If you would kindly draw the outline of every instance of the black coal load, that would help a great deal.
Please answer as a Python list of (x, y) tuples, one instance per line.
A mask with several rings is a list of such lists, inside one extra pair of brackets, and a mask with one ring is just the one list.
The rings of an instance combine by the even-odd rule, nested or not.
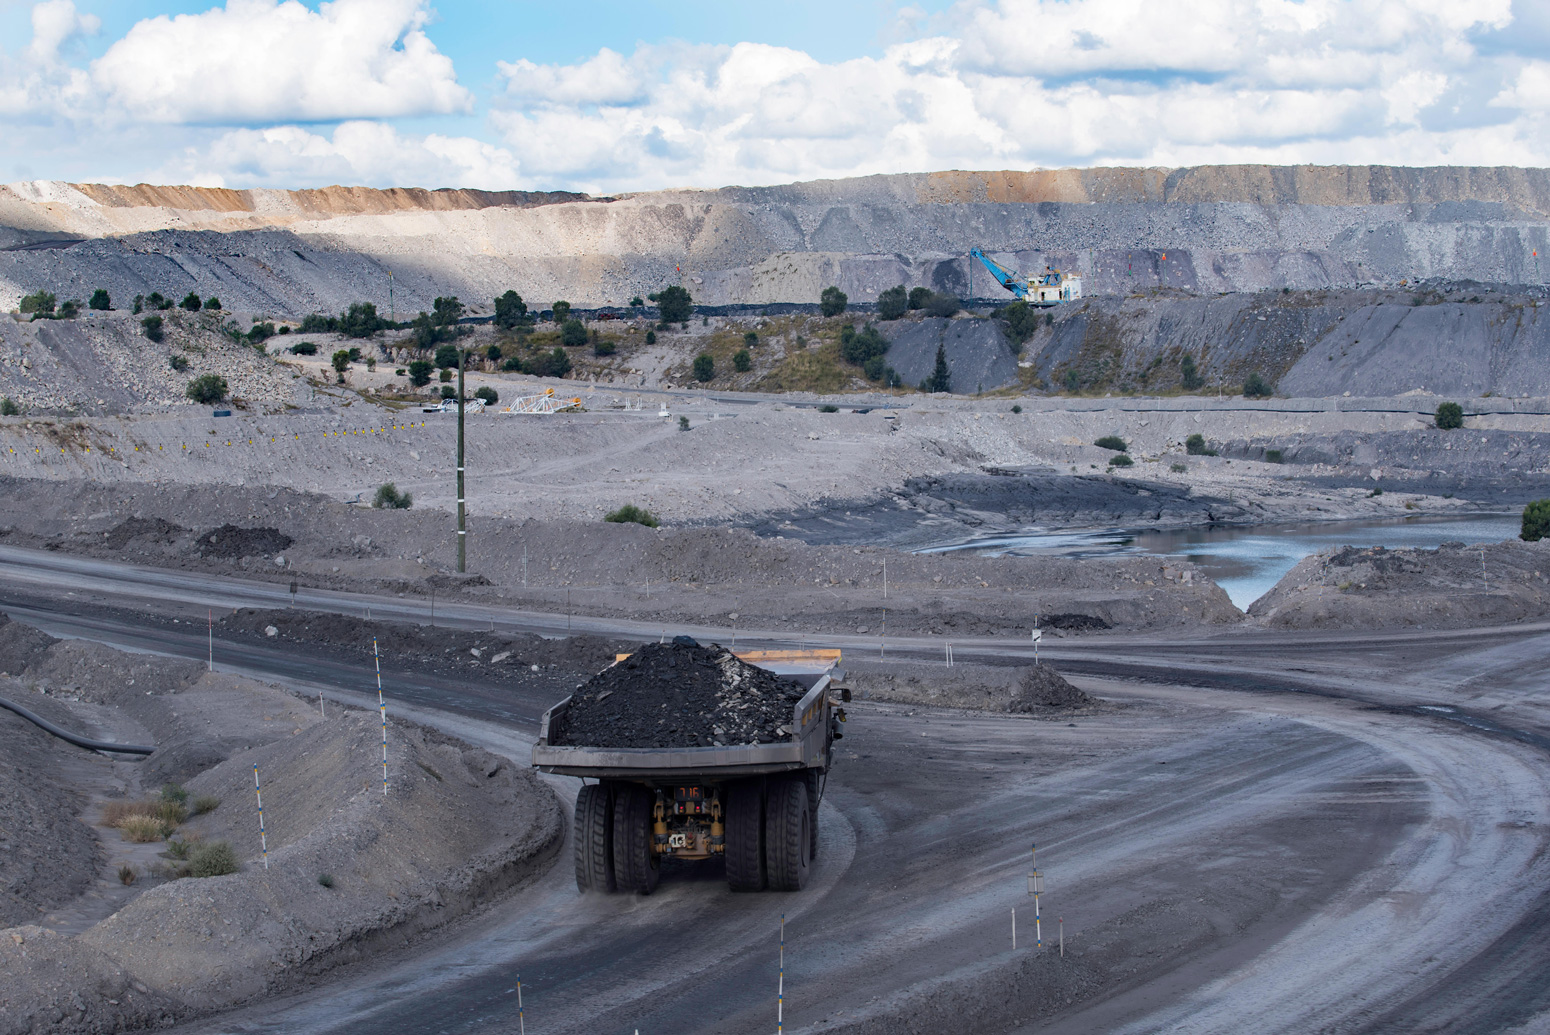
[(657, 748), (746, 745), (782, 741), (790, 737), (794, 706), (808, 691), (802, 684), (740, 661), (730, 651), (716, 645), (703, 646), (690, 640), (644, 646), (624, 661), (610, 667), (576, 690), (559, 729), (550, 728), (550, 744), (613, 748)]

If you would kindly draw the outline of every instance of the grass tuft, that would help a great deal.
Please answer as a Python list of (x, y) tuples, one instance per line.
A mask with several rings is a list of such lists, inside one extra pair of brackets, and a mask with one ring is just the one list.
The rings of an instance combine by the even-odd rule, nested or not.
[(197, 795), (190, 804), (190, 814), (196, 816), (214, 811), (220, 804), (220, 799), (213, 795)]
[(191, 853), (189, 869), (191, 877), (202, 878), (236, 873), (240, 870), (240, 865), (234, 850), (228, 842), (223, 840), (201, 844)]

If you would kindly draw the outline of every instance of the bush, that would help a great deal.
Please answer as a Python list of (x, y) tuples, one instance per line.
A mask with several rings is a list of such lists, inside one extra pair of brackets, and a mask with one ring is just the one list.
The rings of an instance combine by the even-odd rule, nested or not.
[(438, 380), (443, 384), (451, 382), (453, 379), (453, 373), (451, 369), (441, 369), (438, 373)]
[(332, 355), (331, 360), (331, 364), (334, 370), (341, 375), (349, 368), (351, 358), (349, 350), (336, 350)]
[(1098, 447), (1124, 453), (1128, 450), (1128, 444), (1121, 438), (1114, 435), (1108, 435), (1095, 440), (1094, 445)]
[(1170, 471), (1174, 473), (1187, 473), (1187, 466), (1183, 463), (1175, 462), (1170, 465)]
[(120, 866), (117, 871), (118, 878), (123, 885), (128, 886), (133, 884), (137, 878), (137, 871), (131, 866), (126, 864)]
[(569, 315), (572, 307), (568, 301), (561, 300), (553, 303), (552, 310), (553, 322), (557, 325), (561, 325), (569, 319)]
[(124, 839), (133, 843), (150, 843), (164, 839), (172, 832), (170, 827), (157, 817), (145, 814), (136, 814), (124, 818), (118, 825)]
[(154, 342), (161, 342), (163, 338), (163, 318), (157, 315), (148, 315), (141, 320), (144, 336)]
[(225, 379), (215, 374), (206, 374), (192, 380), (187, 385), (185, 393), (189, 399), (200, 404), (210, 404), (217, 403), (226, 398), (229, 389)]
[(1217, 452), (1208, 448), (1203, 437), (1200, 433), (1193, 433), (1185, 439), (1186, 452), (1190, 455), (1205, 456), (1217, 456)]
[(707, 353), (700, 353), (693, 361), (693, 378), (700, 382), (707, 382), (713, 379), (715, 375), (715, 365), (713, 357)]
[(848, 303), (848, 296), (836, 286), (832, 285), (823, 289), (820, 298), (820, 310), (823, 316), (828, 317), (838, 316), (846, 310)]
[(953, 316), (960, 310), (959, 300), (953, 295), (942, 293), (933, 293), (925, 307), (926, 312), (932, 317), (947, 318)]
[(873, 356), (865, 361), (862, 365), (863, 372), (868, 380), (875, 382), (883, 380), (887, 369), (884, 358), (880, 356)]
[(175, 802), (181, 805), (186, 805), (188, 798), (188, 792), (180, 784), (168, 783), (160, 790), (160, 796), (163, 801)]
[(644, 299), (638, 295), (631, 298), (629, 305), (632, 307), (643, 307), (645, 303)]
[(1541, 540), (1550, 535), (1550, 499), (1540, 499), (1530, 503), (1525, 507), (1522, 517), (1520, 539), (1532, 542)]
[(751, 330), (744, 333), (743, 337), (744, 347), (750, 349), (757, 347), (759, 340), (757, 333)]
[(925, 308), (933, 293), (929, 288), (922, 286), (910, 290), (908, 297), (908, 309), (913, 310), (920, 310)]
[(873, 325), (867, 324), (858, 334), (852, 325), (845, 325), (841, 331), (841, 355), (844, 360), (855, 365), (863, 365), (870, 359), (884, 355), (889, 346)]
[(457, 324), (463, 314), (465, 308), (456, 296), (434, 298), (432, 315), (436, 326), (449, 327)]
[(319, 875), (318, 880), (319, 885), (327, 889), (331, 889), (335, 887), (335, 878), (329, 874), (325, 873)]
[(1193, 357), (1186, 352), (1180, 362), (1181, 386), (1185, 391), (1195, 391), (1204, 386), (1204, 378), (1198, 371)]
[(690, 430), (690, 423), (687, 416), (681, 416), (678, 418), (679, 430), (682, 431), (686, 431)]
[(220, 311), (223, 307), (218, 297), (211, 296), (203, 302), (203, 309), (207, 311)]
[(617, 523), (634, 523), (653, 528), (658, 527), (659, 521), (648, 511), (631, 504), (626, 504), (607, 514), (604, 519), (606, 522)]
[(615, 354), (617, 350), (617, 346), (615, 342), (608, 340), (599, 340), (594, 343), (593, 348), (593, 354), (598, 357), (607, 357)]
[(1443, 402), (1437, 407), (1435, 418), (1435, 426), (1439, 429), (1448, 430), (1462, 429), (1464, 416), (1461, 405), (1453, 402)]
[(525, 372), (533, 376), (563, 378), (570, 372), (572, 364), (569, 356), (562, 347), (556, 346), (552, 351), (540, 354), (523, 365)]
[(513, 290), (509, 290), (494, 299), (495, 309), (494, 322), (496, 326), (506, 329), (510, 329), (526, 321), (528, 307), (520, 295)]
[(50, 316), (55, 313), (56, 301), (56, 295), (42, 290), (22, 297), (19, 304), (19, 312), (24, 315), (30, 314), (44, 316)]
[(486, 349), (485, 352), (486, 359), (492, 362), (499, 361), (503, 355), (503, 351), (500, 345), (491, 343)]
[(838, 413), (838, 406), (831, 404), (824, 404), (818, 407), (818, 412), (823, 413)]
[(561, 326), (561, 343), (565, 346), (574, 347), (586, 344), (588, 336), (584, 323), (578, 319), (567, 319)]
[(1016, 403), (1012, 403), (1012, 413), (1023, 413), (1023, 408)]
[(656, 344), (657, 338), (654, 330), (647, 330), (645, 337), (645, 343), (648, 345), (652, 345)]
[(288, 349), (292, 354), (299, 355), (315, 355), (319, 349), (315, 342), (296, 342)]
[(1064, 388), (1069, 392), (1076, 392), (1080, 390), (1080, 379), (1076, 369), (1068, 369), (1063, 379)]
[(183, 309), (190, 312), (196, 312), (201, 310), (203, 306), (203, 302), (196, 292), (190, 291), (185, 297), (180, 304)]
[(1009, 338), (1020, 345), (1033, 335), (1039, 323), (1039, 315), (1036, 309), (1023, 300), (1019, 299), (999, 311), (998, 316), (1006, 322)]
[(524, 368), (522, 361), (519, 357), (514, 356), (504, 360), (501, 367), (502, 370), (508, 372), (522, 372)]
[(734, 368), (737, 372), (745, 373), (751, 370), (752, 364), (751, 354), (748, 348), (744, 348), (739, 350), (733, 355), (732, 360)]
[(190, 364), (189, 360), (185, 356), (178, 354), (173, 354), (168, 357), (169, 366), (172, 370), (180, 372), (187, 370)]
[(109, 292), (105, 289), (99, 288), (94, 290), (89, 300), (88, 305), (90, 309), (100, 311), (106, 311), (111, 310), (111, 302)]
[(378, 509), (408, 509), (412, 507), (413, 498), (411, 493), (398, 491), (394, 482), (388, 482), (379, 486), (373, 499), (372, 507)]
[(1118, 467), (1127, 467), (1132, 466), (1134, 462), (1131, 457), (1124, 453), (1120, 453), (1110, 458), (1108, 465)]
[(81, 310), (81, 304), (79, 300), (75, 299), (70, 299), (60, 305), (57, 314), (57, 319), (75, 319), (79, 314)]
[(459, 349), (453, 344), (444, 344), (436, 349), (434, 356), (435, 367), (442, 369), (456, 369), (459, 364)]
[(146, 308), (157, 311), (171, 310), (174, 306), (172, 300), (163, 296), (158, 292), (152, 292), (145, 300)]
[(202, 815), (214, 811), (220, 804), (220, 799), (213, 795), (206, 794), (195, 796), (189, 805), (190, 815)]
[(1267, 449), (1264, 454), (1264, 462), (1278, 464), (1283, 463), (1283, 452), (1279, 449)]
[(336, 333), (339, 329), (339, 322), (337, 318), (320, 314), (308, 314), (301, 322), (299, 329), (300, 333)]
[(444, 400), (456, 399), (457, 395), (457, 390), (450, 385), (443, 385), (440, 390), (440, 397)]
[(190, 853), (189, 873), (192, 877), (205, 878), (230, 874), (238, 872), (240, 867), (236, 853), (228, 842), (222, 840), (201, 844)]
[(905, 288), (901, 284), (880, 293), (877, 300), (877, 312), (880, 320), (896, 320), (902, 317), (908, 309), (908, 298)]
[(688, 320), (693, 310), (692, 299), (688, 290), (677, 284), (664, 289), (652, 298), (659, 308), (660, 318), (664, 323), (681, 323)]
[(1271, 387), (1258, 372), (1251, 372), (1244, 382), (1243, 393), (1244, 398), (1266, 398), (1272, 395), (1273, 391)]
[(16, 416), (20, 414), (20, 408), (9, 396), (0, 398), (0, 416)]
[(417, 387), (423, 387), (429, 383), (433, 367), (431, 362), (424, 360), (414, 360), (409, 363), (407, 367), (408, 374), (411, 384)]
[(276, 335), (276, 327), (272, 322), (262, 322), (253, 324), (246, 336), (250, 343), (257, 345)]
[(474, 392), (474, 397), (483, 401), (488, 406), (492, 406), (499, 402), (499, 397), (498, 392), (493, 388), (488, 386), (482, 386)]
[(939, 343), (936, 355), (934, 372), (922, 382), (920, 388), (923, 392), (936, 393), (951, 392), (950, 372), (946, 362), (944, 346)]

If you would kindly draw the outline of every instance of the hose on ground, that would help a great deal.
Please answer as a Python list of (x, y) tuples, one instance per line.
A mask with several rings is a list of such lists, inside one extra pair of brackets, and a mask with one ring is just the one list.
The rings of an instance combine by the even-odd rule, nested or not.
[(76, 746), (97, 751), (139, 755), (148, 755), (154, 752), (155, 748), (151, 746), (119, 744), (89, 739), (75, 735), (57, 726), (20, 705), (0, 697), (0, 707), (7, 709), (30, 721), (47, 732)]

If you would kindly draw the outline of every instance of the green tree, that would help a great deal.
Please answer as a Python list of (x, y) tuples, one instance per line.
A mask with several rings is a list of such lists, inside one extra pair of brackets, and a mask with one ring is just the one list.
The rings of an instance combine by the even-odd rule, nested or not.
[(54, 294), (43, 290), (39, 290), (22, 298), (19, 304), (19, 310), (21, 314), (26, 315), (30, 314), (42, 316), (50, 316), (54, 314), (57, 300)]
[(588, 336), (585, 326), (580, 319), (567, 319), (561, 326), (561, 339), (562, 345), (574, 347), (586, 344)]
[(614, 355), (617, 349), (616, 343), (610, 340), (598, 340), (594, 342), (593, 349), (594, 356), (603, 357)]
[(751, 370), (752, 364), (751, 354), (749, 349), (745, 348), (737, 351), (733, 356), (733, 366), (736, 371), (745, 373)]
[(933, 294), (931, 289), (921, 286), (911, 289), (908, 298), (908, 309), (913, 310), (925, 309)]
[(1186, 451), (1189, 455), (1212, 456), (1217, 455), (1216, 451), (1209, 449), (1201, 433), (1193, 433), (1186, 438), (1185, 443)]
[(21, 412), (19, 406), (8, 396), (0, 398), (0, 416), (17, 416)]
[(433, 304), (433, 319), (437, 326), (449, 327), (456, 325), (463, 315), (464, 307), (456, 296), (434, 298)]
[(745, 348), (750, 349), (757, 347), (759, 339), (756, 332), (751, 330), (744, 333), (743, 338)]
[(459, 349), (451, 343), (442, 345), (436, 349), (434, 356), (435, 367), (442, 369), (456, 369), (459, 364)]
[(423, 387), (429, 383), (432, 375), (433, 364), (425, 360), (414, 360), (409, 363), (407, 368), (410, 381), (415, 387)]
[(656, 344), (657, 338), (654, 330), (647, 330), (645, 337), (645, 343), (648, 345), (652, 345)]
[(944, 393), (951, 392), (951, 381), (950, 374), (946, 359), (944, 346), (939, 343), (936, 355), (935, 367), (932, 375), (925, 379), (920, 386), (922, 391), (933, 393)]
[(378, 509), (408, 509), (412, 507), (413, 497), (409, 492), (400, 492), (392, 481), (379, 486), (373, 499), (372, 506)]
[(836, 286), (832, 285), (823, 289), (820, 296), (820, 310), (823, 316), (828, 317), (838, 316), (844, 312), (848, 304), (848, 296)]
[(1204, 377), (1199, 373), (1194, 359), (1191, 354), (1185, 353), (1180, 361), (1181, 387), (1186, 391), (1198, 391), (1204, 384)]
[(908, 301), (906, 291), (902, 284), (879, 293), (877, 301), (877, 311), (879, 319), (887, 321), (896, 320), (902, 317), (908, 309)]
[(333, 368), (341, 377), (349, 367), (351, 359), (349, 350), (337, 350), (332, 354), (331, 361)]
[(508, 330), (526, 321), (527, 305), (519, 294), (513, 290), (508, 290), (494, 299), (495, 307), (494, 322), (497, 326)]
[(158, 292), (152, 292), (145, 300), (145, 304), (148, 309), (155, 311), (164, 311), (173, 308), (173, 304), (171, 300), (163, 296)]
[(487, 406), (492, 406), (499, 402), (499, 396), (497, 390), (489, 386), (482, 386), (474, 392), (474, 397), (483, 400)]
[(659, 526), (658, 520), (648, 511), (633, 504), (626, 504), (607, 514), (603, 520), (612, 523), (635, 523), (654, 528)]
[(363, 338), (371, 336), (386, 327), (387, 322), (380, 317), (373, 303), (359, 302), (350, 305), (347, 311), (339, 317), (337, 325), (339, 332), (351, 338)]
[(196, 312), (202, 309), (203, 303), (200, 297), (194, 291), (190, 291), (185, 297), (180, 304), (185, 311)]
[(1458, 403), (1450, 402), (1443, 402), (1437, 407), (1435, 418), (1435, 425), (1438, 429), (1449, 430), (1459, 429), (1463, 427), (1464, 415), (1462, 408)]
[(855, 365), (863, 365), (869, 360), (875, 357), (880, 357), (888, 350), (888, 344), (872, 324), (867, 324), (859, 333), (855, 331), (853, 325), (845, 325), (841, 331), (841, 356), (845, 361)]
[(1273, 389), (1258, 372), (1251, 372), (1244, 382), (1243, 395), (1247, 398), (1267, 398), (1273, 394)]
[(443, 385), (440, 390), (440, 395), (442, 399), (455, 399), (457, 395), (456, 389), (449, 385)]
[(672, 285), (653, 296), (659, 310), (661, 321), (665, 323), (681, 323), (688, 320), (693, 310), (692, 298), (688, 290), (678, 285)]
[(141, 322), (144, 334), (149, 340), (160, 343), (163, 339), (163, 318), (158, 315), (146, 315)]
[(1538, 541), (1550, 535), (1550, 499), (1541, 499), (1529, 503), (1523, 511), (1520, 538), (1525, 541)]
[(99, 288), (94, 290), (89, 300), (88, 305), (90, 309), (98, 311), (107, 311), (111, 310), (111, 302), (109, 292), (105, 289)]
[(499, 361), (503, 355), (503, 351), (500, 345), (491, 343), (485, 350), (486, 359), (493, 363)]
[(211, 296), (203, 302), (203, 309), (206, 311), (221, 311), (223, 307), (221, 302), (217, 296)]
[(190, 381), (186, 387), (185, 393), (188, 398), (199, 404), (210, 404), (217, 403), (226, 398), (229, 389), (225, 379), (215, 374), (205, 374)]
[(259, 344), (276, 334), (276, 329), (274, 323), (265, 321), (266, 322), (255, 323), (250, 329), (247, 334), (248, 341), (253, 344)]
[(960, 308), (959, 300), (955, 296), (944, 293), (933, 293), (925, 306), (926, 312), (932, 317), (947, 318), (956, 314)]
[(571, 304), (567, 301), (561, 300), (553, 303), (553, 322), (557, 325), (562, 325), (570, 318)]
[(713, 357), (708, 353), (701, 353), (693, 360), (693, 377), (700, 382), (708, 382), (715, 377), (715, 365)]
[(1005, 307), (997, 314), (1006, 321), (1009, 337), (1020, 345), (1033, 335), (1039, 325), (1039, 315), (1036, 309), (1020, 298)]
[(542, 353), (524, 365), (525, 371), (534, 376), (563, 378), (570, 372), (572, 365), (571, 359), (563, 347), (557, 346), (548, 353)]

